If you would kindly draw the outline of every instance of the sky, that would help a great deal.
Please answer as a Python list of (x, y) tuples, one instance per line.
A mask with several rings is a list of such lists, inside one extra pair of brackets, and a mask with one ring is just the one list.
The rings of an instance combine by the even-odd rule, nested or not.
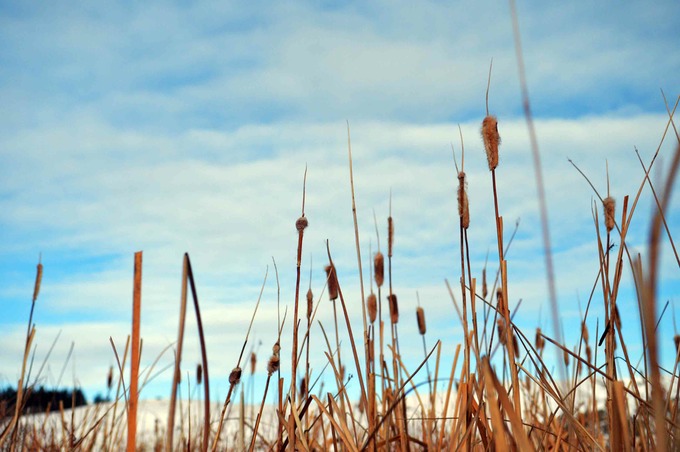
[[(368, 264), (377, 247), (375, 216), (384, 252), (390, 204), (395, 224), (393, 283), (400, 305), (399, 335), (406, 364), (413, 370), (423, 357), (415, 316), (418, 299), (426, 314), (428, 348), (442, 340), (442, 366), (449, 367), (462, 330), (444, 281), (449, 279), (459, 300), (460, 268), (455, 170), (451, 147), (461, 156), (459, 128), (463, 138), (471, 220), (469, 233), (471, 269), (479, 280), (486, 261), (490, 275), (498, 268), (491, 182), (480, 135), (490, 63), (489, 111), (498, 117), (501, 143), (497, 183), (507, 242), (518, 224), (508, 255), (510, 308), (522, 303), (514, 321), (532, 338), (537, 325), (552, 335), (536, 183), (521, 95), (509, 4), (484, 0), (443, 2), (74, 2), (68, 4), (0, 1), (0, 283), (0, 386), (16, 384), (19, 377), (37, 262), (41, 260), (45, 272), (33, 319), (36, 325), (34, 375), (44, 361), (39, 383), (48, 386), (79, 384), (90, 398), (106, 391), (106, 372), (116, 363), (110, 338), (121, 353), (131, 328), (133, 255), (143, 250), (142, 324), (143, 368), (165, 369), (173, 361), (172, 350), (177, 336), (183, 253), (191, 256), (206, 337), (213, 399), (226, 395), (228, 374), (235, 365), (266, 273), (267, 278), (246, 350), (258, 352), (255, 387), (262, 388), (279, 318), (288, 309), (282, 344), (282, 373), (289, 380), (291, 320), (295, 290), (297, 235), (294, 222), (301, 214), (303, 178), (307, 170), (305, 214), (309, 222), (303, 241), (302, 292), (311, 286), (319, 305), (317, 318), (330, 332), (334, 311), (324, 290), (328, 240), (356, 335), (362, 330), (361, 302), (348, 169), (348, 124), (351, 134), (356, 202), (365, 290), (370, 292)], [(617, 200), (617, 216), (626, 195), (632, 203), (645, 177), (634, 149), (647, 166), (658, 148), (659, 156), (650, 177), (659, 192), (677, 141), (666, 110), (663, 91), (671, 109), (680, 94), (680, 5), (676, 2), (518, 2), (517, 8), (529, 94), (542, 159), (561, 321), (570, 348), (578, 340), (579, 323), (598, 273), (597, 230), (591, 209), (603, 213), (593, 190), (567, 159), (578, 165), (601, 194), (609, 193)], [(664, 234), (657, 304), (670, 304), (659, 325), (663, 364), (672, 365), (680, 267)], [(634, 282), (626, 261), (618, 302), (632, 358), (642, 355)], [(644, 186), (626, 239), (629, 249), (645, 258), (654, 202), (649, 186)], [(193, 310), (189, 314), (182, 370), (192, 375), (200, 356)], [(169, 398), (171, 371), (165, 370), (142, 390), (142, 398)], [(602, 290), (595, 288), (587, 322), (592, 342), (604, 316)], [(325, 363), (323, 334), (316, 323), (311, 332), (313, 375), (318, 375)], [(675, 186), (666, 217), (670, 231), (680, 231), (680, 190)], [(349, 342), (343, 328), (342, 348), (347, 354)]]

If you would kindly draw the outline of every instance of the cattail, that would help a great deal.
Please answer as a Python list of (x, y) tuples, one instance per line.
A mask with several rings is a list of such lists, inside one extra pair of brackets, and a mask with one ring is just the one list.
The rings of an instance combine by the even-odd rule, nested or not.
[(384, 257), (382, 253), (378, 251), (374, 257), (374, 278), (377, 286), (380, 287), (383, 285), (384, 279)]
[(270, 376), (279, 369), (280, 365), (279, 352), (280, 354), (280, 345), (278, 341), (277, 341), (272, 348), (272, 355), (269, 360), (267, 367), (268, 375)]
[(505, 300), (504, 300), (502, 288), (499, 287), (496, 292), (497, 298), (497, 309), (499, 314), (504, 315), (506, 311), (507, 307), (505, 304)]
[(586, 355), (588, 363), (591, 363), (592, 361), (592, 351), (590, 345), (586, 346)]
[(34, 287), (34, 291), (32, 301), (34, 302), (37, 300), (41, 284), (42, 277), (43, 271), (43, 267), (42, 263), (39, 262), (37, 265), (37, 272)]
[(494, 170), (498, 165), (498, 149), (500, 142), (500, 137), (498, 131), (497, 119), (492, 116), (486, 116), (483, 121), (482, 126), (482, 131), (481, 131), (488, 162), (489, 170)]
[(112, 389), (113, 379), (113, 366), (110, 366), (109, 371), (107, 377), (107, 389), (110, 391)]
[(391, 323), (393, 324), (397, 324), (399, 320), (399, 312), (397, 298), (396, 294), (389, 294), (388, 297), (390, 312)]
[(502, 318), (498, 318), (497, 321), (497, 332), (499, 340), (499, 342), (503, 345), (507, 345), (507, 337), (505, 329), (505, 322)]
[(517, 335), (513, 335), (512, 338), (515, 357), (519, 356), (519, 347), (518, 342)]
[(608, 197), (603, 200), (604, 213), (605, 219), (605, 225), (608, 232), (614, 228), (615, 222), (615, 201), (613, 197)]
[(418, 306), (416, 309), (417, 320), (418, 328), (420, 335), (425, 335), (426, 333), (426, 327), (425, 316), (424, 311), (422, 307)]
[(307, 219), (304, 215), (302, 216), (296, 220), (296, 228), (299, 233), (302, 233), (307, 226), (308, 226), (308, 221)]
[(300, 393), (303, 398), (307, 396), (307, 382), (305, 377), (302, 377), (301, 381), (300, 382)]
[(674, 337), (674, 342), (676, 350), (676, 356), (680, 350), (680, 335), (676, 334)]
[(388, 216), (388, 257), (392, 258), (393, 254), (393, 250), (394, 232), (394, 224), (392, 216)]
[(536, 350), (540, 353), (543, 349), (545, 345), (545, 341), (543, 337), (542, 336), (541, 328), (537, 328), (536, 331), (535, 342), (535, 346)]
[(482, 273), (482, 295), (485, 300), (488, 294), (487, 280), (486, 277), (486, 267), (484, 267)]
[(254, 374), (255, 372), (256, 367), (257, 357), (255, 352), (252, 352), (250, 358), (250, 370), (251, 374)]
[(584, 321), (582, 321), (582, 336), (585, 343), (587, 344), (589, 340), (589, 332), (586, 324), (584, 319)]
[(373, 323), (375, 322), (377, 315), (377, 299), (376, 294), (372, 293), (368, 296), (367, 301), (367, 308), (369, 316), (370, 322)]
[(313, 311), (313, 294), (310, 286), (307, 292), (306, 296), (307, 304), (307, 315), (308, 323), (311, 319), (311, 318)]
[(458, 174), (459, 185), (457, 194), (458, 202), (458, 208), (459, 216), (461, 219), (462, 226), (464, 229), (468, 229), (470, 220), (469, 215), (469, 211), (468, 198), (465, 185), (465, 174), (462, 170)]
[(328, 291), (330, 300), (334, 300), (338, 298), (338, 284), (337, 275), (334, 267), (332, 264), (325, 267), (327, 277)]
[(569, 358), (569, 354), (566, 348), (564, 348), (563, 351), (563, 358), (565, 366), (567, 366), (568, 367), (570, 362)]
[(240, 367), (235, 367), (231, 372), (229, 376), (229, 381), (230, 385), (235, 385), (241, 382), (240, 381), (242, 371)]
[(203, 372), (202, 365), (199, 363), (196, 368), (196, 379), (197, 385), (201, 385), (202, 383), (202, 376)]

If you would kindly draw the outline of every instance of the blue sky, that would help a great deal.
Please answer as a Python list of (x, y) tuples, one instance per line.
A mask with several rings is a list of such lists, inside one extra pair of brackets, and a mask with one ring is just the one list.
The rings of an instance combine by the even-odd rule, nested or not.
[[(428, 317), (428, 340), (443, 339), (445, 360), (449, 363), (461, 331), (443, 280), (458, 281), (458, 224), (450, 143), (459, 151), (458, 123), (465, 141), (470, 206), (473, 272), (479, 277), (487, 254), (493, 270), (495, 241), (490, 180), (479, 135), (489, 63), (494, 58), (489, 110), (498, 116), (502, 143), (498, 180), (507, 237), (520, 218), (518, 234), (508, 255), (511, 305), (524, 300), (516, 321), (532, 335), (536, 325), (550, 331), (535, 183), (521, 103), (509, 5), (503, 2), (387, 2), (247, 2), (176, 2), (49, 4), (0, 1), (0, 239), (0, 331), (0, 385), (17, 381), (36, 262), (41, 254), (45, 276), (36, 309), (36, 360), (41, 360), (57, 333), (63, 331), (43, 377), (46, 385), (55, 384), (72, 341), (77, 379), (90, 395), (104, 390), (106, 372), (114, 360), (108, 337), (122, 345), (130, 327), (133, 252), (144, 250), (143, 329), (146, 365), (176, 337), (182, 253), (191, 255), (204, 314), (214, 393), (225, 393), (267, 265), (271, 271), (250, 342), (259, 346), (260, 363), (264, 363), (276, 336), (276, 292), (270, 260), (275, 257), (280, 273), (282, 304), (292, 307), (297, 239), (293, 223), (299, 215), (303, 170), (308, 166), (304, 276), (313, 258), (312, 289), (321, 295), (327, 238), (359, 329), (359, 294), (347, 168), (346, 121), (351, 124), (359, 222), (364, 262), (374, 241), (373, 208), (384, 236), (390, 189), (396, 228), (394, 278), (403, 318), (400, 335), (416, 338), (416, 290)], [(578, 299), (584, 307), (598, 271), (592, 209), (593, 191), (566, 160), (572, 158), (602, 192), (606, 191), (605, 165), (608, 161), (613, 197), (634, 196), (644, 176), (633, 150), (636, 146), (647, 164), (658, 147), (668, 119), (660, 89), (672, 104), (680, 93), (679, 10), (677, 2), (573, 2), (557, 5), (521, 1), (518, 5), (528, 83), (543, 158), (562, 320), (572, 345), (578, 326)], [(633, 283), (627, 266), (619, 300), (632, 356), (641, 353)], [(644, 256), (651, 206), (649, 189), (644, 190), (627, 242)], [(665, 241), (659, 303), (677, 302), (679, 267)], [(665, 361), (670, 361), (674, 314), (669, 310), (661, 324)], [(148, 397), (169, 395), (169, 371), (143, 392)], [(191, 370), (201, 355), (191, 328), (184, 363)], [(680, 231), (677, 187), (667, 217), (671, 231)], [(589, 323), (593, 338), (598, 316), (602, 318), (602, 295), (596, 291)], [(673, 133), (661, 147), (659, 168), (666, 166), (673, 149)], [(419, 338), (403, 351), (413, 366), (421, 354)], [(324, 296), (318, 318), (327, 325), (333, 315)], [(315, 368), (324, 364), (321, 349), (316, 349)]]

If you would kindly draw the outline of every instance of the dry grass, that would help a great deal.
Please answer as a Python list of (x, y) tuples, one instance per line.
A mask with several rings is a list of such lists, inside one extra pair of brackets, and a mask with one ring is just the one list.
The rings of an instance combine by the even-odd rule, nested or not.
[[(674, 179), (680, 165), (680, 140), (672, 117), (677, 104), (669, 112), (668, 128), (674, 131), (678, 144), (662, 184), (655, 187), (649, 177), (656, 158), (642, 167), (640, 187), (632, 203), (628, 196), (620, 200), (618, 216), (609, 193), (593, 206), (594, 233), (597, 239), (599, 269), (580, 324), (581, 333), (576, 344), (565, 344), (560, 337), (550, 337), (537, 328), (534, 333), (517, 328), (510, 307), (507, 250), (512, 239), (506, 239), (496, 182), (500, 139), (497, 119), (489, 115), (482, 121), (481, 134), (487, 153), (494, 204), (487, 214), (496, 224), (497, 257), (488, 266), (498, 274), (493, 288), (488, 290), (485, 265), (480, 286), (471, 271), (468, 232), (470, 225), (463, 152), (456, 196), (459, 204), (460, 274), (458, 290), (448, 289), (465, 333), (448, 370), (442, 367), (440, 340), (428, 348), (424, 308), (419, 305), (415, 312), (424, 350), (424, 360), (414, 369), (407, 369), (400, 352), (399, 309), (391, 263), (396, 258), (395, 219), (387, 217), (387, 272), (376, 223), (378, 250), (369, 260), (377, 290), (365, 298), (358, 221), (354, 199), (351, 146), (348, 140), (350, 175), (363, 326), (358, 332), (353, 325), (328, 243), (327, 289), (334, 308), (333, 345), (327, 334), (328, 325), (319, 324), (327, 346), (324, 352), (334, 387), (323, 390), (310, 381), (310, 341), (316, 313), (311, 284), (306, 294), (306, 313), (300, 314), (301, 271), (305, 228), (304, 189), (301, 215), (296, 222), (298, 237), (295, 303), (289, 326), (293, 350), (280, 350), (287, 314), (276, 325), (279, 334), (268, 361), (266, 385), (257, 412), (245, 410), (241, 399), (238, 436), (223, 434), (223, 423), (233, 404), (232, 393), (243, 377), (241, 367), (250, 332), (248, 328), (238, 361), (229, 378), (230, 387), (220, 413), (214, 416), (209, 406), (209, 374), (196, 287), (188, 254), (184, 256), (180, 316), (168, 424), (142, 443), (136, 442), (136, 410), (138, 395), (154, 368), (140, 375), (141, 253), (136, 254), (132, 334), (121, 355), (111, 340), (119, 371), (109, 376), (109, 389), (117, 378), (116, 401), (105, 409), (92, 409), (80, 424), (68, 420), (63, 406), (52, 408), (62, 416), (58, 428), (22, 416), (26, 394), (34, 387), (24, 380), (35, 329), (31, 319), (41, 283), (42, 267), (39, 263), (15, 403), (0, 413), (0, 448), (11, 450), (79, 449), (88, 450), (150, 449), (159, 450), (330, 450), (603, 450), (677, 450), (680, 446), (678, 415), (680, 388), (677, 373), (680, 360), (676, 358), (669, 378), (662, 378), (659, 356), (657, 285), (660, 249), (663, 233), (675, 250), (672, 234), (665, 220)], [(175, 417), (188, 295), (191, 291), (203, 354), (195, 382), (204, 389), (204, 411), (198, 417), (199, 428), (192, 428), (192, 415), (180, 420), (177, 431)], [(657, 208), (650, 221), (649, 250), (645, 261), (630, 251), (626, 237), (644, 186), (651, 188)], [(625, 267), (633, 271), (642, 337), (631, 337), (621, 324), (617, 303)], [(591, 305), (600, 303), (605, 308), (604, 330), (591, 337), (587, 326)], [(562, 369), (557, 376), (545, 362), (545, 349), (555, 347), (562, 355)], [(351, 366), (361, 391), (359, 400), (352, 400), (346, 389), (346, 366)], [(641, 364), (628, 354), (627, 343), (642, 342), (646, 354)], [(281, 356), (290, 356), (291, 377), (280, 375)], [(265, 403), (270, 390), (276, 391), (278, 403), (268, 408)], [(604, 363), (598, 363), (597, 346), (604, 345)], [(594, 298), (596, 285), (600, 287), (603, 299)], [(255, 370), (255, 354), (251, 352), (251, 376)], [(348, 346), (340, 351), (341, 335)], [(131, 368), (127, 387), (125, 368)], [(389, 309), (389, 316), (383, 316), (383, 305)], [(428, 385), (415, 385), (416, 377)]]

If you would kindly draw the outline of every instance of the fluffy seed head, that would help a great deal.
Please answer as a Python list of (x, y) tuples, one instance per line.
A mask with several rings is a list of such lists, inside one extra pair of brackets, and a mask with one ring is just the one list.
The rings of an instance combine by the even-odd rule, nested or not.
[(381, 252), (377, 252), (374, 257), (374, 278), (377, 286), (380, 287), (384, 284), (384, 257)]
[(229, 381), (230, 385), (235, 385), (241, 382), (240, 381), (242, 371), (240, 367), (235, 367), (231, 372), (229, 376)]
[(392, 216), (388, 216), (388, 257), (392, 257), (393, 256), (393, 252), (394, 230), (394, 224)]
[(615, 201), (613, 197), (608, 197), (603, 200), (604, 213), (605, 217), (605, 225), (608, 232), (614, 228), (615, 222)]
[(270, 377), (273, 373), (277, 372), (280, 366), (280, 360), (278, 355), (272, 355), (269, 359), (267, 367), (268, 374)]
[(482, 126), (482, 131), (481, 131), (488, 162), (489, 170), (494, 170), (498, 165), (498, 149), (500, 142), (500, 138), (496, 118), (492, 116), (486, 116), (483, 121)]
[(375, 322), (377, 315), (377, 298), (375, 294), (371, 293), (367, 298), (367, 308), (369, 316), (370, 322), (373, 323)]
[(393, 324), (397, 324), (399, 320), (399, 310), (398, 305), (397, 298), (396, 294), (389, 294), (388, 297), (390, 312), (391, 323)]
[(302, 233), (304, 229), (308, 226), (308, 221), (307, 219), (304, 215), (302, 216), (296, 220), (296, 228), (299, 233)]
[(330, 300), (334, 300), (338, 298), (338, 284), (337, 275), (335, 269), (333, 265), (329, 265), (325, 267), (327, 279), (329, 298)]
[(417, 321), (419, 333), (422, 335), (426, 335), (426, 327), (425, 316), (423, 308), (419, 306), (416, 309)]

